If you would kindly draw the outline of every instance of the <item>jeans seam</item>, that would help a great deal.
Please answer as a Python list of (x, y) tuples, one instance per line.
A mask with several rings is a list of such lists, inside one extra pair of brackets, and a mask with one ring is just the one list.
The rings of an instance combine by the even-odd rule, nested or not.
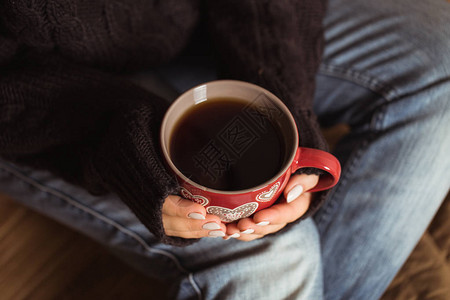
[(123, 234), (134, 240), (144, 248), (147, 252), (164, 256), (170, 259), (180, 271), (188, 275), (189, 281), (196, 293), (199, 299), (201, 299), (201, 291), (198, 285), (193, 278), (192, 273), (185, 269), (178, 260), (175, 255), (167, 251), (156, 249), (150, 246), (136, 233), (126, 228), (114, 220), (109, 218), (98, 212), (73, 199), (61, 191), (51, 187), (46, 186), (35, 179), (27, 176), (19, 171), (0, 162), (0, 168), (19, 179), (40, 191), (58, 198), (70, 205), (90, 215), (94, 218), (105, 224), (112, 226)]
[(339, 194), (345, 185), (349, 180), (348, 178), (353, 172), (361, 158), (363, 153), (369, 145), (371, 140), (375, 139), (375, 132), (381, 129), (384, 119), (387, 105), (381, 105), (378, 109), (374, 111), (372, 119), (369, 126), (369, 133), (368, 137), (362, 140), (354, 152), (350, 156), (346, 165), (343, 169), (342, 176), (338, 185), (332, 191), (327, 198), (331, 200), (324, 204), (319, 216), (315, 221), (319, 228), (325, 221), (326, 224), (336, 209), (338, 204)]
[(321, 211), (319, 216), (316, 221), (317, 226), (321, 227), (323, 223), (327, 223), (331, 216), (332, 216), (338, 205), (339, 194), (345, 185), (349, 180), (349, 177), (353, 172), (362, 155), (363, 152), (369, 143), (369, 139), (364, 139), (361, 143), (357, 150), (353, 153), (349, 159), (348, 167), (345, 167), (346, 171), (341, 173), (343, 174), (338, 185), (327, 198), (331, 200), (325, 203)]
[(370, 128), (373, 132), (376, 131), (382, 130), (383, 125), (384, 121), (384, 118), (386, 114), (387, 105), (381, 105), (378, 110), (374, 112), (374, 117), (372, 122)]
[(361, 71), (352, 68), (347, 66), (346, 67), (338, 66), (328, 62), (323, 62), (319, 68), (319, 74), (326, 75), (350, 81), (354, 83), (370, 90), (382, 96), (386, 101), (390, 102), (395, 99), (400, 95), (399, 91), (394, 87), (383, 81), (374, 77), (371, 75)]
[(199, 287), (194, 278), (194, 274), (193, 273), (189, 273), (188, 276), (189, 281), (191, 285), (195, 291), (197, 295), (197, 298), (200, 300), (202, 299), (202, 293)]

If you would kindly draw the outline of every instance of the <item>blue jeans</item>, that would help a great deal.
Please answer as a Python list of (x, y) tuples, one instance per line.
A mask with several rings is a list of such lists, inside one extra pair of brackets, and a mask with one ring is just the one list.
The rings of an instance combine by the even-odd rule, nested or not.
[[(411, 252), (443, 200), (450, 186), (448, 171), (450, 167), (450, 50), (450, 5), (443, 0), (403, 1), (330, 0), (325, 26), (326, 46), (323, 63), (318, 74), (315, 110), (324, 127), (343, 122), (351, 125), (351, 132), (336, 146), (335, 153), (343, 165), (342, 179), (321, 209), (314, 217), (293, 226), (287, 231), (251, 242), (205, 238), (193, 245), (181, 248), (160, 244), (115, 195), (96, 197), (45, 172), (16, 166), (0, 160), (0, 190), (28, 206), (88, 235), (109, 248), (123, 259), (148, 274), (167, 281), (175, 299), (375, 299), (379, 298)], [(171, 84), (178, 92), (214, 77), (201, 62), (190, 61), (187, 65), (160, 70), (162, 78), (177, 69), (177, 77), (170, 76)], [(145, 78), (145, 86), (155, 87)], [(139, 76), (133, 79), (142, 82)]]

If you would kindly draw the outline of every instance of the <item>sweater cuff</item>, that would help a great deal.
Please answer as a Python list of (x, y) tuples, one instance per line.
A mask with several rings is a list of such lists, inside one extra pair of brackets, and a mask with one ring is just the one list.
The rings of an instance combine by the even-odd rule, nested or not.
[[(315, 115), (311, 110), (303, 110), (294, 113), (294, 118), (296, 122), (299, 136), (299, 146), (304, 147), (317, 149), (325, 151), (328, 151), (328, 145), (321, 131)], [(323, 175), (325, 171), (319, 169), (313, 168), (300, 168), (294, 174), (320, 175), (318, 176)]]
[(310, 110), (302, 110), (293, 113), (297, 126), (299, 135), (299, 146), (323, 150), (324, 151), (328, 151), (328, 145), (321, 131), (320, 126), (314, 113)]
[[(298, 129), (299, 137), (299, 146), (317, 149), (325, 151), (329, 150), (328, 145), (321, 131), (315, 115), (311, 110), (305, 110), (303, 111), (299, 111), (294, 114)], [(315, 214), (322, 205), (329, 193), (329, 189), (325, 191), (317, 192), (314, 196), (307, 211), (299, 220), (303, 220)], [(320, 169), (314, 168), (300, 168), (294, 173), (297, 174), (316, 175), (321, 176), (325, 174), (326, 172)]]
[(142, 102), (134, 107), (117, 113), (111, 120), (111, 125), (90, 162), (89, 177), (99, 180), (98, 184), (108, 190), (117, 194), (136, 216), (161, 242), (177, 246), (185, 246), (196, 240), (191, 240), (167, 236), (162, 223), (162, 208), (165, 198), (171, 194), (178, 194), (178, 184), (173, 176), (167, 172), (160, 153), (159, 140), (159, 134), (160, 118), (155, 116), (155, 108), (149, 103)]

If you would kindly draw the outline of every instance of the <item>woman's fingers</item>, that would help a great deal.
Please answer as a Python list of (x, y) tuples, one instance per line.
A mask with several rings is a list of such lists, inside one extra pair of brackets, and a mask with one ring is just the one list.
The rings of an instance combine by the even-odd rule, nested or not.
[(245, 218), (236, 223), (224, 225), (217, 216), (207, 214), (204, 207), (196, 203), (174, 195), (167, 197), (163, 205), (162, 213), (164, 229), (167, 235), (185, 238), (218, 237), (224, 237), (225, 239), (234, 238), (244, 241), (250, 241), (278, 231), (284, 227), (289, 223), (294, 221), (301, 217), (308, 209), (310, 204), (312, 195), (307, 191), (313, 188), (317, 184), (319, 177), (315, 175), (310, 175), (303, 174), (292, 176), (285, 188), (283, 195), (286, 200), (258, 212), (251, 218)]
[(188, 218), (199, 219), (204, 219), (206, 215), (206, 209), (201, 205), (189, 200), (180, 197), (175, 195), (169, 195), (165, 200), (163, 204), (162, 210), (162, 214), (165, 214), (171, 216), (175, 216)]
[(166, 199), (163, 205), (162, 216), (163, 226), (167, 235), (185, 238), (219, 237), (225, 236), (226, 226), (221, 222), (219, 217), (207, 213), (204, 207), (189, 200), (184, 199), (178, 196), (170, 195)]
[(286, 203), (276, 204), (255, 214), (252, 218), (246, 218), (241, 220), (235, 224), (236, 230), (231, 230), (227, 224), (227, 234), (228, 236), (237, 232), (239, 235), (238, 239), (247, 241), (262, 237), (280, 230), (290, 223), (301, 217), (308, 209), (311, 197), (311, 193), (306, 193), (302, 195), (295, 201), (291, 203)]
[(283, 194), (287, 202), (289, 203), (295, 200), (302, 194), (315, 187), (319, 180), (319, 176), (313, 175), (299, 174), (301, 175), (295, 175), (290, 178), (283, 192)]
[[(220, 220), (217, 216), (212, 215), (208, 214), (204, 220), (198, 220), (180, 217), (174, 216), (163, 215), (163, 225), (167, 233), (167, 235), (169, 231), (172, 235), (175, 233), (183, 233), (183, 235), (189, 234), (189, 232), (197, 232), (195, 235), (198, 235), (198, 232), (208, 233), (209, 231), (220, 230), (225, 232), (226, 228), (224, 224)], [(203, 236), (208, 236), (208, 234), (204, 234)]]
[(311, 189), (317, 184), (319, 177), (315, 175), (309, 175), (303, 174), (293, 176), (289, 181), (283, 193), (285, 200), (260, 211), (256, 213), (253, 217), (240, 220), (236, 223), (227, 225), (227, 237), (235, 237), (240, 240), (247, 241), (253, 240), (278, 231), (285, 227), (289, 223), (293, 222), (300, 218), (308, 209), (313, 195), (307, 191)]
[(230, 223), (226, 225), (226, 237), (224, 237), (224, 239), (237, 238), (239, 238), (241, 235), (240, 231), (237, 227), (237, 223)]
[(306, 192), (297, 197), (296, 200), (289, 203), (283, 202), (275, 204), (270, 207), (265, 209), (258, 212), (253, 216), (253, 220), (256, 224), (265, 222), (269, 222), (271, 224), (279, 224), (290, 223), (298, 219), (305, 214), (309, 207), (312, 197), (312, 193)]
[(227, 235), (223, 238), (226, 239), (234, 238), (243, 241), (250, 241), (261, 238), (266, 235), (272, 233), (276, 232), (283, 228), (286, 224), (269, 225), (264, 225), (264, 229), (257, 227), (260, 226), (252, 222), (250, 218), (240, 220), (244, 222), (227, 224)]

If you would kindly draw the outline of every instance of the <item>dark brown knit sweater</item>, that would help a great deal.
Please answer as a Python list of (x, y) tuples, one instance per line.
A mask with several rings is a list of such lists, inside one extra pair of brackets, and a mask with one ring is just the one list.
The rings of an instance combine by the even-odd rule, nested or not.
[[(184, 48), (201, 16), (207, 19), (205, 23), (222, 69), (228, 77), (256, 83), (278, 95), (293, 112), (301, 133), (301, 145), (321, 149), (327, 148), (312, 110), (314, 78), (321, 57), (323, 41), (321, 24), (324, 13), (324, 0), (279, 0), (275, 1), (239, 0), (182, 1), (178, 0), (120, 0), (116, 1), (98, 0), (48, 1), (6, 0), (0, 2), (0, 155), (9, 161), (51, 171), (70, 182), (83, 186), (93, 194), (116, 193), (150, 231), (164, 243), (184, 245), (192, 241), (165, 236), (160, 213), (166, 195), (177, 193), (177, 183), (166, 170), (162, 161), (158, 142), (159, 128), (167, 103), (120, 77), (123, 71), (148, 69), (174, 59)], [(311, 206), (307, 216), (317, 209), (323, 197), (319, 197)]]

